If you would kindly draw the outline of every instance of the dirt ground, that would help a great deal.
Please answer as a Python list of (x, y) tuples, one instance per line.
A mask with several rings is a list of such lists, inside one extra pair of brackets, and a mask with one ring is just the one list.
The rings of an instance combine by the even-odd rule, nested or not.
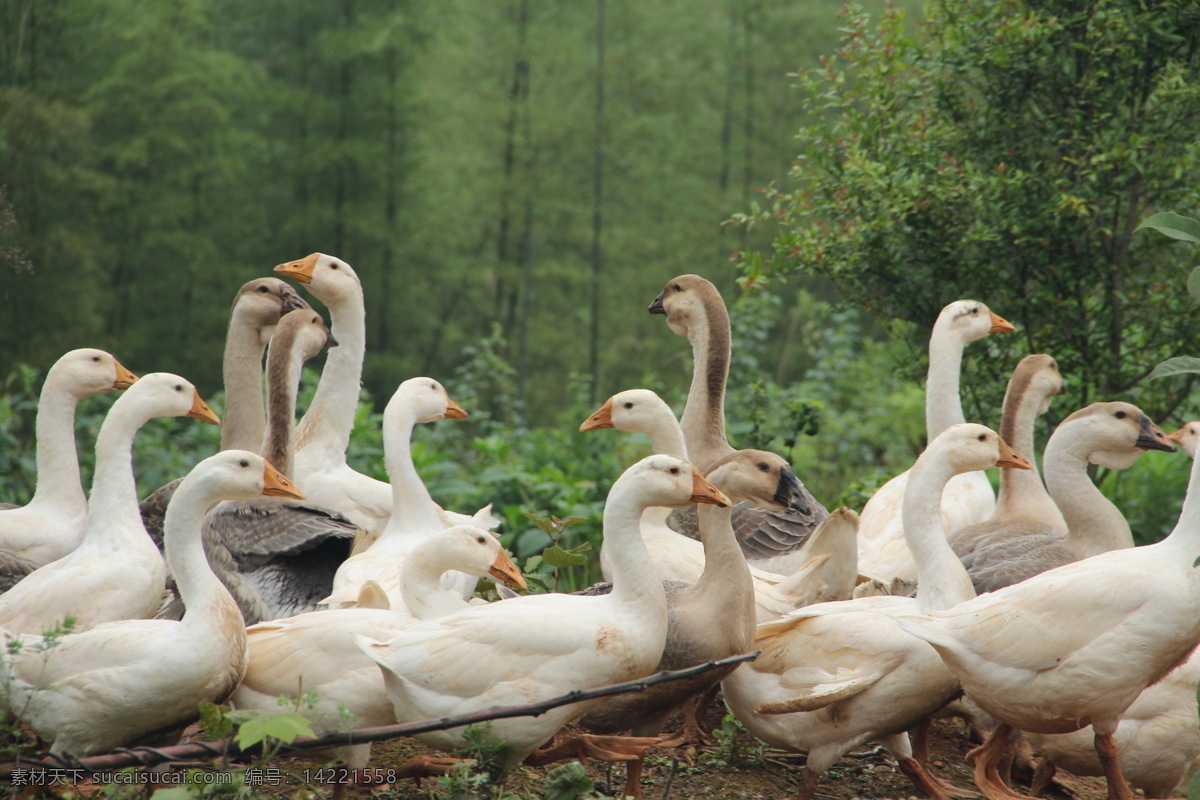
[[(783, 800), (797, 792), (804, 756), (768, 748), (764, 749), (744, 731), (708, 747), (688, 751), (652, 750), (643, 777), (644, 800)], [(826, 773), (817, 789), (816, 800), (845, 800), (914, 797), (915, 789), (882, 748), (870, 743), (840, 761)], [(931, 759), (938, 774), (962, 789), (973, 789), (970, 764), (964, 756), (973, 744), (967, 741), (963, 725), (957, 721), (936, 722), (930, 739)], [(437, 787), (436, 779), (425, 779), (420, 786), (409, 780), (386, 786), (358, 787), (347, 791), (346, 800), (430, 800), (450, 795)], [(1101, 779), (1072, 777), (1061, 772), (1049, 795), (1058, 800), (1100, 800), (1105, 797), (1105, 785)], [(546, 774), (554, 767), (536, 768), (520, 767), (509, 772), (504, 788), (523, 799), (543, 798)], [(413, 740), (396, 740), (377, 745), (372, 766), (396, 765), (417, 754), (432, 753)], [(601, 795), (613, 798), (624, 786), (624, 768), (593, 761), (584, 766)], [(280, 765), (293, 773), (314, 775), (323, 764), (296, 759)], [(295, 783), (288, 789), (279, 785), (277, 796), (300, 797), (311, 796)], [(708, 721), (714, 727), (720, 727), (723, 709), (714, 706)], [(328, 791), (318, 790), (321, 797), (329, 797)]]

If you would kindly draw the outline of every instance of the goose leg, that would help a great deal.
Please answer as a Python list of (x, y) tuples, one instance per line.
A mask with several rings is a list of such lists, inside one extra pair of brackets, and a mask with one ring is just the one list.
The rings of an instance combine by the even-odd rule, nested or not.
[(1046, 789), (1056, 774), (1056, 766), (1047, 759), (1041, 758), (1036, 760), (1036, 765), (1030, 787), (1030, 796), (1037, 798), (1042, 797)]
[(720, 684), (715, 684), (685, 706), (684, 711), (684, 721), (679, 731), (671, 736), (664, 742), (664, 746), (669, 746), (673, 747), (687, 744), (702, 745), (711, 744), (712, 740), (708, 734), (703, 728), (702, 722), (706, 711), (720, 690)]
[(975, 758), (974, 778), (977, 786), (988, 800), (1024, 800), (1023, 796), (1015, 793), (1004, 783), (999, 774), (997, 766), (1003, 757), (1008, 745), (1012, 727), (1004, 723), (999, 723), (982, 745), (971, 750), (967, 755)]
[(640, 761), (644, 756), (645, 751), (659, 744), (660, 740), (656, 737), (611, 736), (587, 734), (578, 734), (552, 746), (535, 751), (526, 758), (524, 764), (531, 766), (540, 766), (569, 758), (596, 758), (603, 761), (620, 761), (631, 762)]
[[(902, 733), (882, 738), (880, 742), (896, 760), (901, 770), (913, 783), (918, 790), (934, 800), (948, 800), (952, 797), (960, 797), (979, 796), (972, 792), (967, 792), (958, 788), (934, 775), (928, 768), (927, 763), (918, 757), (907, 733)], [(917, 727), (917, 731), (923, 727), (926, 738), (928, 731), (928, 720)]]
[(1101, 734), (1097, 732), (1094, 739), (1094, 746), (1104, 772), (1108, 788), (1108, 800), (1132, 800), (1132, 794), (1123, 776), (1118, 759), (1118, 749), (1115, 737), (1111, 734)]

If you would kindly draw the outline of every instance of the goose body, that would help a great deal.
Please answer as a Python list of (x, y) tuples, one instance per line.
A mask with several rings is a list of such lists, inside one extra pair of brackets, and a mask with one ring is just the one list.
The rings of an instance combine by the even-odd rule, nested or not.
[[(392, 506), (394, 511), (377, 539), (366, 549), (354, 554), (338, 567), (331, 592), (322, 602), (334, 609), (356, 603), (361, 587), (368, 581), (374, 581), (384, 589), (393, 608), (404, 609), (400, 576), (402, 560), (421, 542), (446, 527), (442, 511), (433, 500), (417, 472), (411, 456), (411, 435), (415, 424), (445, 419), (464, 419), (468, 416), (448, 395), (440, 383), (430, 378), (411, 378), (400, 385), (385, 409), (383, 423), (386, 467), (391, 481), (389, 489), (395, 496)], [(455, 578), (464, 597), (473, 594), (474, 579)]]
[(73, 631), (84, 631), (104, 622), (153, 616), (161, 600), (166, 573), (161, 553), (146, 533), (140, 517), (132, 465), (132, 445), (135, 434), (146, 422), (157, 417), (188, 416), (219, 425), (219, 421), (189, 381), (169, 373), (152, 373), (141, 378), (114, 403), (100, 428), (96, 444), (96, 469), (90, 498), (86, 533), (80, 545), (68, 555), (37, 570), (0, 597), (0, 626), (10, 631), (38, 634), (58, 628), (68, 616), (74, 619)]
[[(691, 459), (702, 473), (719, 460), (734, 452), (725, 435), (724, 397), (729, 367), (731, 336), (728, 312), (720, 293), (712, 283), (697, 275), (681, 275), (671, 280), (649, 306), (649, 313), (664, 315), (672, 332), (689, 339), (694, 355), (693, 375), (687, 402), (680, 421)], [(800, 550), (811, 533), (828, 515), (823, 506), (804, 488), (804, 502), (782, 511), (745, 507), (740, 511), (736, 526), (740, 545), (750, 565), (781, 574), (791, 574), (804, 565), (808, 559)], [(677, 530), (694, 533), (696, 529), (694, 509), (672, 512), (670, 524)]]
[(115, 389), (125, 389), (138, 379), (105, 350), (79, 349), (63, 354), (48, 372), (40, 393), (36, 426), (37, 487), (29, 504), (0, 509), (0, 552), (5, 553), (6, 564), (0, 570), (10, 586), (31, 570), (63, 557), (76, 548), (85, 534), (87, 518), (87, 499), (82, 487), (75, 440), (75, 409), (79, 400)]
[(1099, 491), (1086, 471), (1091, 462), (1112, 469), (1127, 469), (1145, 449), (1174, 450), (1166, 435), (1135, 406), (1124, 402), (1095, 403), (1068, 416), (1056, 429), (1047, 444), (1045, 460), (1049, 490), (1066, 519), (1068, 529), (1065, 534), (1039, 519), (1016, 519), (989, 538), (975, 541), (974, 549), (962, 556), (978, 592), (993, 591), (1053, 568), (1102, 552), (1134, 546), (1132, 534), (1120, 510)]
[(769, 744), (808, 753), (805, 796), (810, 798), (821, 773), (852, 748), (873, 738), (884, 744), (922, 791), (938, 798), (945, 792), (913, 758), (906, 732), (924, 721), (958, 694), (957, 678), (939, 663), (933, 648), (896, 627), (892, 616), (948, 606), (974, 595), (970, 580), (945, 541), (937, 499), (953, 475), (990, 466), (1017, 466), (1024, 463), (995, 433), (982, 426), (964, 423), (949, 427), (932, 441), (910, 471), (904, 505), (904, 529), (920, 568), (920, 591), (916, 597), (877, 596), (805, 607), (775, 621), (758, 625), (755, 645), (764, 651), (755, 661), (739, 668), (722, 683), (728, 705), (748, 729)]
[[(248, 627), (249, 670), (232, 699), (234, 707), (275, 710), (280, 696), (316, 691), (317, 705), (300, 709), (323, 732), (387, 724), (395, 720), (378, 666), (355, 645), (355, 635), (393, 638), (417, 620), (433, 619), (470, 608), (460, 593), (441, 587), (440, 577), (452, 568), (479, 577), (492, 576), (518, 588), (525, 588), (524, 580), (493, 535), (482, 528), (457, 526), (440, 531), (417, 546), (403, 565), (404, 610), (354, 607), (312, 612)], [(365, 767), (370, 751), (370, 744), (335, 749), (351, 770)]]
[[(680, 506), (694, 502), (729, 503), (686, 462), (666, 456), (650, 456), (627, 470), (614, 484), (606, 503), (603, 534), (618, 548), (613, 593), (600, 596), (549, 594), (523, 596), (419, 623), (384, 643), (359, 637), (360, 646), (380, 665), (398, 722), (457, 715), (490, 707), (548, 699), (572, 689), (590, 688), (649, 674), (662, 655), (667, 626), (667, 609), (662, 587), (637, 530), (642, 511), (649, 506)], [(597, 700), (557, 708), (538, 717), (495, 721), (488, 736), (505, 744), (507, 764), (517, 763), (547, 741), (562, 725), (586, 712)], [(463, 746), (461, 728), (418, 736), (425, 743), (446, 751)]]
[(190, 609), (182, 621), (128, 620), (99, 625), (86, 632), (67, 634), (47, 648), (39, 636), (5, 633), (8, 646), (2, 657), (9, 709), (51, 745), (51, 752), (81, 757), (148, 740), (153, 743), (195, 718), (199, 701), (222, 702), (239, 682), (246, 667), (245, 634), (236, 605), (208, 568), (200, 541), (200, 522), (207, 507), (220, 498), (245, 497), (264, 492), (297, 493), (295, 487), (275, 473), (259, 456), (243, 451), (226, 451), (201, 462), (184, 481), (167, 513), (166, 553)]
[[(992, 333), (1013, 331), (1013, 326), (976, 300), (960, 300), (948, 304), (940, 313), (930, 336), (925, 409), (927, 440), (931, 441), (950, 425), (965, 422), (959, 392), (961, 360), (965, 346)], [(910, 582), (915, 581), (917, 570), (905, 542), (901, 513), (908, 477), (907, 471), (891, 479), (870, 498), (864, 507), (859, 519), (859, 572), (887, 583), (895, 581)], [(995, 494), (982, 472), (970, 472), (956, 477), (946, 487), (941, 504), (944, 530), (950, 535), (961, 528), (987, 520), (995, 510)]]
[(1200, 470), (1193, 461), (1188, 493), (1178, 524), (1166, 539), (1148, 546), (1105, 552), (1043, 573), (1021, 582), (944, 610), (897, 620), (908, 631), (932, 644), (975, 702), (1001, 722), (980, 750), (976, 765), (976, 782), (993, 794), (1006, 792), (994, 767), (1012, 728), (1034, 733), (1070, 733), (1092, 722), (1098, 760), (1103, 766), (1112, 798), (1129, 798), (1119, 767), (1119, 749), (1113, 736), (1120, 719), (1145, 688), (1159, 681), (1186, 660), (1200, 639), (1200, 618), (1194, 612), (1200, 600), (1200, 578), (1193, 566), (1200, 552)]

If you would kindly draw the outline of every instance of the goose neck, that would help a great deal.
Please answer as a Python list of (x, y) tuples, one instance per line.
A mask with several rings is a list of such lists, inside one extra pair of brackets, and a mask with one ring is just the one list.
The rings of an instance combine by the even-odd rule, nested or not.
[(750, 569), (743, 555), (732, 526), (732, 508), (721, 508), (706, 504), (697, 504), (698, 521), (705, 560), (703, 572), (689, 592), (696, 595), (720, 598), (721, 607), (725, 609), (720, 619), (751, 631), (756, 616), (754, 591)]
[[(291, 477), (293, 473), (293, 432), (297, 394), (304, 358), (294, 339), (288, 339), (273, 346), (268, 361), (268, 395), (269, 413), (266, 432), (259, 453), (286, 476)], [(276, 347), (282, 352), (276, 354)]]
[(81, 515), (87, 512), (87, 500), (82, 487), (75, 437), (75, 412), (78, 400), (60, 385), (56, 374), (52, 370), (44, 384), (40, 395), (35, 426), (37, 475), (35, 492), (31, 502), (52, 502), (64, 511), (72, 510)]
[(136, 485), (132, 465), (132, 445), (135, 434), (152, 416), (139, 411), (132, 396), (127, 394), (119, 398), (107, 415), (97, 436), (95, 470), (89, 504), (87, 531), (81, 546), (105, 542), (114, 542), (127, 537), (145, 538), (146, 534), (140, 518)]
[(1087, 474), (1088, 456), (1086, 446), (1068, 431), (1059, 430), (1049, 440), (1045, 454), (1046, 485), (1051, 497), (1061, 512), (1067, 526), (1067, 546), (1079, 559), (1100, 553), (1133, 546), (1132, 535), (1128, 524), (1120, 510), (1101, 493)]
[(943, 431), (951, 426), (965, 421), (960, 398), (960, 371), (965, 344), (960, 336), (935, 324), (929, 343), (929, 364), (927, 372), (925, 411), (926, 417), (927, 441), (931, 442)]
[(969, 575), (947, 541), (942, 521), (941, 510), (942, 495), (946, 485), (955, 474), (953, 468), (926, 452), (911, 469), (905, 490), (902, 508), (902, 518), (904, 538), (917, 565), (918, 575), (918, 604), (922, 613), (947, 608), (974, 597), (975, 591)]
[(672, 417), (669, 422), (664, 419), (662, 424), (653, 425), (647, 432), (650, 438), (652, 450), (656, 454), (668, 455), (688, 461), (688, 453), (683, 431), (677, 421)]
[(443, 526), (435, 504), (420, 476), (412, 459), (411, 438), (417, 420), (401, 406), (400, 411), (389, 415), (385, 413), (384, 447), (386, 467), (392, 489), (393, 503), (392, 514), (378, 541), (382, 543), (396, 543), (410, 536), (440, 530)]
[(181, 599), (186, 609), (183, 619), (184, 624), (217, 624), (230, 617), (230, 607), (237, 620), (238, 628), (244, 627), (237, 605), (227, 589), (212, 571), (203, 547), (201, 530), (205, 516), (216, 499), (194, 482), (190, 487), (185, 479), (171, 500), (164, 519), (164, 554), (170, 573), (175, 579)]
[(327, 449), (330, 454), (343, 457), (347, 449), (357, 410), (365, 345), (365, 311), (362, 293), (358, 291), (329, 307), (332, 324), (332, 334), (340, 344), (328, 352), (322, 374), (311, 404), (296, 430), (296, 449), (317, 445)]
[(660, 612), (665, 633), (666, 600), (660, 576), (641, 535), (640, 518), (647, 504), (638, 500), (636, 483), (623, 483), (619, 480), (611, 489), (605, 505), (603, 521), (603, 536), (612, 573), (613, 590), (610, 596), (619, 604), (634, 607), (644, 607), (647, 618), (655, 620)]
[(1192, 565), (1200, 556), (1200, 459), (1193, 459), (1188, 485), (1179, 520), (1173, 530), (1160, 545), (1170, 550), (1175, 556), (1173, 561), (1186, 567)]
[(1033, 467), (1029, 470), (1006, 468), (1001, 469), (994, 517), (1038, 519), (1063, 533), (1067, 533), (1067, 526), (1059, 510), (1047, 492), (1038, 469), (1034, 441), (1034, 428), (1041, 400), (1024, 391), (1012, 397), (1010, 392), (1005, 395), (1000, 430), (1001, 437)]
[(265, 348), (259, 331), (235, 317), (230, 321), (223, 358), (223, 373), (226, 406), (221, 429), (221, 450), (240, 449), (256, 451), (262, 446), (266, 423), (262, 386), (262, 361)]
[(679, 422), (694, 463), (703, 471), (716, 460), (732, 451), (725, 434), (724, 413), (724, 398), (729, 368), (731, 344), (731, 333), (728, 313), (720, 297), (708, 299), (704, 306), (704, 313), (688, 327), (688, 337), (692, 346), (694, 362), (692, 380), (686, 405)]
[(409, 613), (420, 620), (432, 619), (466, 607), (466, 603), (457, 595), (442, 588), (440, 576), (454, 566), (442, 563), (438, 555), (440, 542), (430, 541), (428, 545), (415, 548), (404, 560), (402, 566), (401, 597)]

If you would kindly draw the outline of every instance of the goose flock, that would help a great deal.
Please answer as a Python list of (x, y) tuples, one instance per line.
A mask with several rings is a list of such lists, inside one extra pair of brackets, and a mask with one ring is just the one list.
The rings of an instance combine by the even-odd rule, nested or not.
[[(439, 718), (534, 702), (758, 650), (755, 660), (626, 696), (581, 700), (536, 716), (495, 720), (487, 731), (509, 765), (585, 757), (628, 763), (624, 796), (639, 797), (645, 751), (704, 739), (703, 712), (717, 691), (746, 728), (772, 746), (808, 755), (795, 794), (812, 800), (824, 772), (855, 747), (876, 740), (923, 795), (940, 800), (965, 794), (936, 773), (924, 744), (931, 719), (965, 713), (987, 737), (975, 752), (975, 783), (989, 800), (1020, 798), (999, 765), (1022, 734), (1038, 756), (1032, 791), (1043, 791), (1057, 769), (1106, 777), (1110, 799), (1169, 797), (1200, 750), (1196, 697), (1200, 635), (1200, 465), (1194, 460), (1200, 421), (1167, 435), (1136, 406), (1115, 399), (1069, 413), (1048, 439), (1040, 473), (1035, 452), (1035, 423), (1062, 389), (1064, 379), (1051, 355), (1031, 354), (1014, 366), (996, 430), (966, 420), (959, 397), (960, 366), (968, 344), (1015, 327), (976, 300), (955, 300), (938, 315), (930, 339), (925, 411), (928, 446), (911, 468), (885, 484), (861, 510), (826, 510), (779, 454), (732, 447), (725, 434), (724, 400), (732, 338), (726, 305), (712, 282), (694, 274), (675, 277), (649, 305), (694, 351), (693, 378), (681, 419), (655, 392), (621, 390), (580, 424), (580, 435), (607, 428), (648, 435), (654, 452), (615, 477), (604, 506), (601, 566), (607, 582), (582, 593), (533, 593), (496, 536), (490, 506), (468, 514), (446, 510), (433, 499), (412, 462), (414, 426), (468, 418), (437, 379), (416, 376), (400, 383), (382, 415), (387, 482), (358, 473), (347, 462), (366, 344), (366, 304), (356, 271), (339, 257), (316, 253), (275, 267), (328, 308), (330, 325), (280, 277), (252, 279), (234, 297), (224, 353), (225, 413), (220, 451), (138, 504), (131, 445), (139, 429), (159, 417), (184, 416), (221, 424), (189, 381), (167, 372), (136, 376), (101, 349), (71, 350), (48, 370), (37, 409), (37, 490), (26, 505), (0, 508), (0, 703), (63, 759), (179, 740), (205, 701), (273, 713), (287, 697), (320, 733)], [(1129, 523), (1088, 477), (1089, 465), (1126, 469), (1146, 450), (1173, 451), (1178, 444), (1194, 461), (1178, 527), (1158, 544), (1135, 548)], [(84, 495), (74, 439), (74, 408), (82, 398), (121, 389), (97, 436), (94, 484)], [(329, 348), (312, 404), (297, 425), (296, 400), (302, 364)], [(369, 743), (329, 750), (357, 779), (372, 757)], [(454, 753), (468, 744), (463, 728), (420, 734), (435, 749)], [(481, 577), (506, 584), (494, 603), (475, 594)], [(446, 759), (425, 759), (427, 775), (452, 768)], [(984, 472), (1000, 467), (998, 497)], [(678, 711), (683, 727), (662, 733)]]

